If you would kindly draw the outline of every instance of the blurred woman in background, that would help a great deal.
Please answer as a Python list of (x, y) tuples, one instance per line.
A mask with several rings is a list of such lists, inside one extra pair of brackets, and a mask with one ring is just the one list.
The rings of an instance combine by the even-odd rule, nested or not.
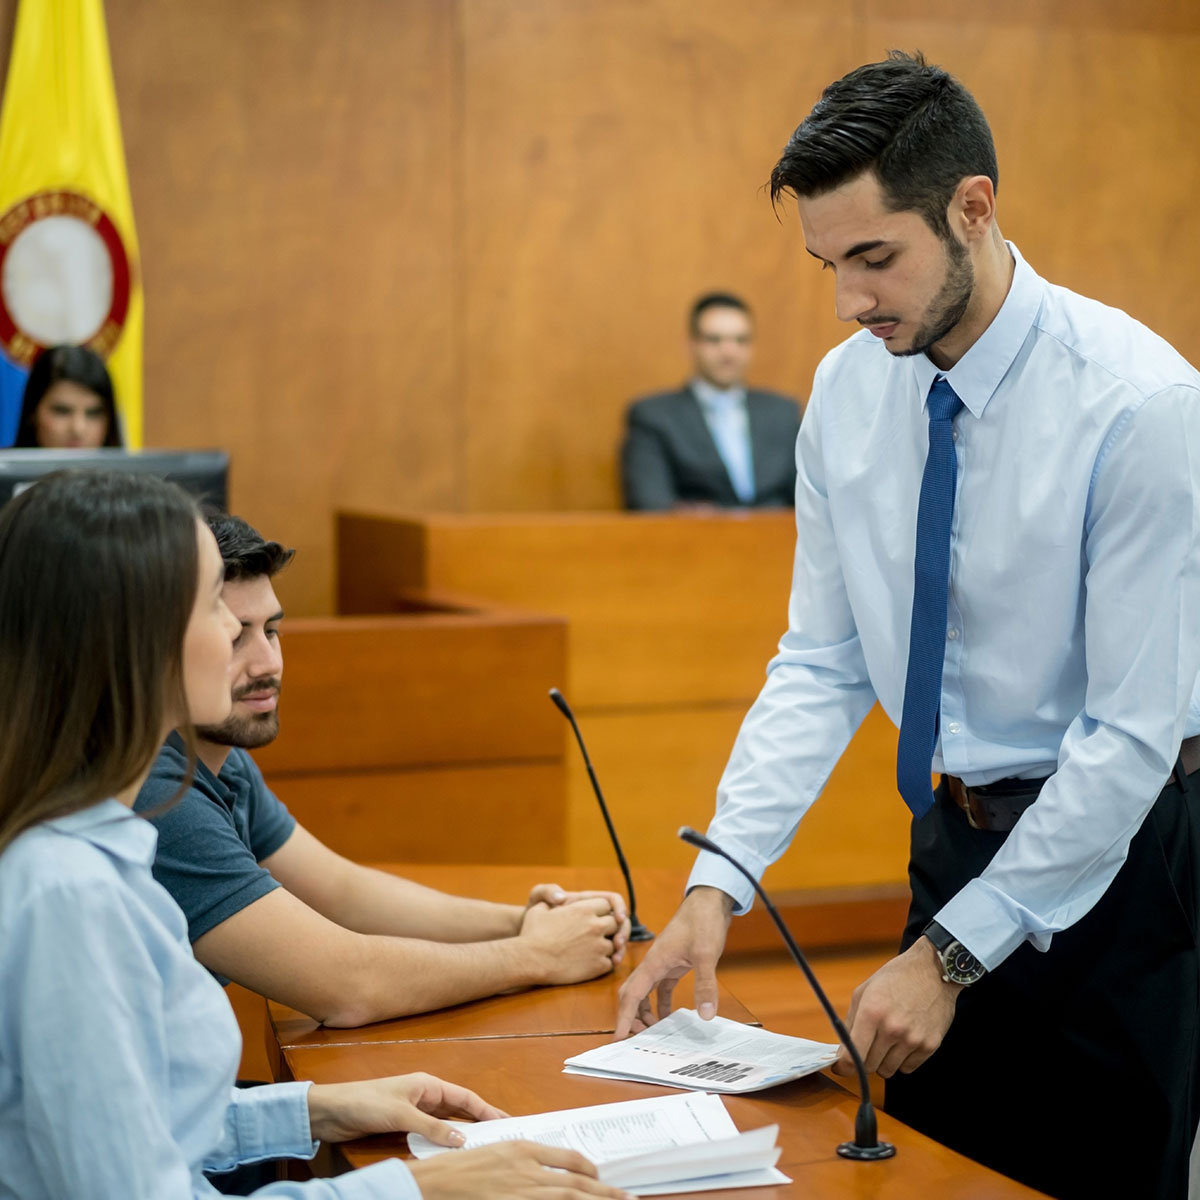
[(84, 346), (58, 345), (47, 349), (35, 360), (26, 383), (14, 447), (71, 449), (119, 448), (123, 445), (116, 412), (113, 386), (102, 357)]

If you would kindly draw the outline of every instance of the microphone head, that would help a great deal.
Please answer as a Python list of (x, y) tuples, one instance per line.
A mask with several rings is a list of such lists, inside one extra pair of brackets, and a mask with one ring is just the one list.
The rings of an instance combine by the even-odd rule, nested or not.
[(555, 705), (564, 715), (570, 718), (572, 714), (570, 708), (561, 692), (556, 688), (549, 689), (549, 696)]
[(701, 848), (706, 848), (708, 843), (708, 839), (689, 826), (684, 825), (679, 828), (677, 836), (688, 844)]

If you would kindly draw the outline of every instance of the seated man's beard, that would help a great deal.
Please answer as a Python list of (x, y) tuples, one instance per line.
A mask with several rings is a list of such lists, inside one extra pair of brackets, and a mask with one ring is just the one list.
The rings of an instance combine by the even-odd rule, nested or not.
[[(196, 731), (199, 737), (214, 744), (246, 749), (254, 749), (271, 743), (278, 735), (279, 727), (278, 708), (269, 712), (239, 715), (235, 712), (225, 721), (218, 725), (198, 726)], [(246, 696), (261, 692), (272, 691), (278, 696), (280, 685), (279, 679), (271, 677), (255, 680), (235, 692), (233, 696), (234, 705)]]

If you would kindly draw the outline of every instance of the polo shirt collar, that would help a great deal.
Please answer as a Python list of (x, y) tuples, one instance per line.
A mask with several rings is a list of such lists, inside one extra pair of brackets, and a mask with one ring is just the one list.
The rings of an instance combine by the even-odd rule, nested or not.
[(1014, 244), (1006, 243), (1014, 259), (1014, 272), (1009, 291), (1000, 309), (988, 327), (958, 362), (947, 372), (943, 372), (924, 354), (916, 355), (910, 360), (923, 406), (934, 379), (944, 374), (967, 409), (976, 417), (981, 417), (987, 404), (1015, 360), (1036, 320), (1042, 304), (1045, 284), (1025, 261)]

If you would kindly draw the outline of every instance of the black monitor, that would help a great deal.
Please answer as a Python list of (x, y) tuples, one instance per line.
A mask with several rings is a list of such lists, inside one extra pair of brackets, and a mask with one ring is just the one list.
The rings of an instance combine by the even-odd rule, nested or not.
[(165, 450), (128, 451), (114, 448), (89, 450), (43, 449), (0, 449), (0, 507), (46, 474), (65, 469), (95, 469), (150, 474), (174, 481), (203, 503), (227, 510), (229, 457), (227, 452), (218, 450), (169, 451)]

